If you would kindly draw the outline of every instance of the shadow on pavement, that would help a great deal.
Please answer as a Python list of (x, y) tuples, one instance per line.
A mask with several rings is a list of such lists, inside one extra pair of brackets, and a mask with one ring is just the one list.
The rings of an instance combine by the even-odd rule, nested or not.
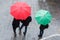
[(11, 37), (11, 40), (25, 40), (25, 36), (21, 35), (20, 35), (16, 37)]

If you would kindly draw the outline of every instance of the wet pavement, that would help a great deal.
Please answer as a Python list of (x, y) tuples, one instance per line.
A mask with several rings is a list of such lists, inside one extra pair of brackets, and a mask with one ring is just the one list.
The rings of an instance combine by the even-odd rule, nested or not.
[[(0, 40), (38, 40), (39, 29), (39, 25), (36, 21), (34, 17), (36, 11), (40, 10), (41, 9), (49, 10), (51, 13), (53, 17), (52, 22), (48, 25), (50, 25), (48, 29), (46, 29), (44, 33), (43, 38), (56, 34), (60, 34), (60, 13), (59, 9), (60, 11), (60, 7), (59, 3), (53, 3), (52, 1), (52, 3), (49, 1), (42, 0), (44, 1), (40, 0), (0, 0)], [(18, 1), (23, 2), (24, 2), (28, 3), (32, 8), (31, 15), (32, 13), (31, 17), (32, 15), (32, 22), (29, 24), (27, 34), (25, 38), (23, 35), (24, 27), (22, 30), (22, 35), (20, 35), (18, 34), (19, 32), (18, 27), (16, 31), (17, 32), (17, 37), (15, 39), (13, 36), (13, 32), (12, 25), (11, 25), (13, 17), (10, 15), (10, 6), (14, 3)], [(59, 35), (58, 37), (54, 36), (54, 37), (47, 39), (49, 40), (59, 40), (60, 39)], [(46, 38), (45, 40), (47, 40)], [(56, 38), (57, 39), (55, 39), (55, 38)]]
[(58, 36), (53, 37), (45, 40), (60, 40), (60, 37)]

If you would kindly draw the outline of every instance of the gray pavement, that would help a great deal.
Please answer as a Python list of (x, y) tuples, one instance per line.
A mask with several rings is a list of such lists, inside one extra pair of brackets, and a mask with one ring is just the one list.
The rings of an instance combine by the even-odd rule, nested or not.
[[(50, 4), (51, 3), (46, 1), (46, 3), (44, 0), (44, 2), (40, 0), (0, 0), (0, 40), (23, 40), (21, 39), (26, 40), (38, 40), (39, 29), (39, 25), (36, 21), (34, 17), (36, 11), (37, 11), (41, 9), (49, 10), (53, 16), (52, 22), (48, 25), (50, 25), (48, 29), (46, 29), (44, 33), (43, 38), (46, 37), (50, 36), (54, 34), (60, 34), (60, 26), (59, 28), (60, 24), (59, 26), (60, 22), (60, 13), (59, 9), (60, 11), (59, 5), (53, 4), (54, 3)], [(27, 2), (32, 8), (32, 13), (31, 11), (32, 16), (31, 14), (33, 20), (32, 21), (28, 27), (28, 29), (26, 37), (23, 37), (23, 34), (21, 35), (18, 34), (19, 32), (18, 27), (16, 31), (17, 32), (17, 37), (15, 39), (13, 36), (13, 32), (12, 25), (11, 25), (13, 17), (10, 15), (10, 6), (14, 3), (18, 1), (23, 2)], [(24, 31), (24, 27), (22, 30), (22, 33)], [(53, 39), (49, 39), (47, 40), (51, 40)], [(56, 40), (58, 39), (53, 38)], [(58, 38), (59, 38), (59, 37), (58, 36)]]
[(58, 36), (53, 37), (45, 40), (60, 40), (60, 37)]

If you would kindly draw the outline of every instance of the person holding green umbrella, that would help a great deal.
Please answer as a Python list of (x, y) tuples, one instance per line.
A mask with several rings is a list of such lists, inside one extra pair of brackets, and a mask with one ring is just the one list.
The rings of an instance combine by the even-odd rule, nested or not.
[(40, 10), (36, 12), (35, 18), (39, 25), (40, 24), (41, 24), (39, 28), (40, 30), (40, 32), (38, 36), (40, 38), (42, 38), (44, 32), (44, 28), (45, 29), (49, 27), (49, 23), (51, 22), (52, 18), (52, 16), (49, 11), (45, 10)]

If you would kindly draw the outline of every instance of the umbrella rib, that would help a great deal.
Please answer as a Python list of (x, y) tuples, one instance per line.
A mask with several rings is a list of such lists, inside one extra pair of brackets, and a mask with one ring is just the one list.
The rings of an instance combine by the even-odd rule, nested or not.
[(30, 12), (26, 11), (28, 9), (23, 8), (25, 11), (29, 13)]
[[(47, 16), (46, 18), (50, 21), (50, 20)], [(45, 15), (48, 14), (47, 12)]]
[(46, 18), (50, 21), (50, 20), (47, 16)]
[(42, 17), (41, 17), (40, 21), (44, 18)]

